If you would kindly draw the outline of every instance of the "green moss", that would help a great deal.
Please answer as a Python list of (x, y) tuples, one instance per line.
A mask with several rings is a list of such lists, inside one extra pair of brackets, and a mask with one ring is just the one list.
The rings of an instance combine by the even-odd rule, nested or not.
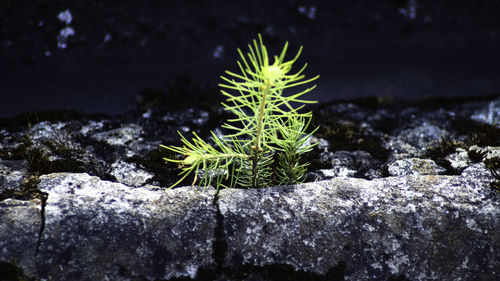
[(477, 150), (473, 149), (472, 149), (468, 151), (468, 156), (472, 161), (476, 163), (482, 161), (484, 157), (485, 153), (484, 152), (482, 153)]
[(480, 146), (500, 146), (500, 126), (493, 124), (482, 122), (477, 127), (475, 131), (472, 135), (472, 142)]
[[(176, 164), (168, 162), (166, 164), (163, 158), (166, 157), (175, 157), (175, 155), (167, 150), (160, 147), (157, 149), (149, 151), (148, 155), (142, 156), (137, 155), (127, 159), (127, 162), (134, 163), (138, 166), (152, 173), (154, 176), (151, 180), (158, 182), (162, 186), (170, 186), (174, 183), (178, 173), (178, 168)], [(192, 180), (191, 178), (181, 183), (184, 185), (189, 185)]]
[(29, 165), (28, 168), (28, 172), (32, 174), (47, 174), (57, 172), (84, 172), (84, 169), (79, 161), (72, 156), (74, 152), (70, 148), (53, 141), (44, 142), (51, 151), (53, 158), (41, 147), (35, 147), (37, 146), (30, 147), (26, 150), (25, 157), (28, 161)]
[(313, 120), (313, 126), (315, 127), (319, 126), (316, 136), (327, 140), (329, 143), (332, 150), (345, 150), (350, 151), (363, 150), (371, 154), (375, 158), (383, 162), (387, 160), (390, 154), (390, 152), (382, 145), (382, 141), (377, 137), (366, 134), (363, 128), (358, 123), (346, 121), (341, 121), (333, 116), (321, 114), (315, 118), (315, 123)]
[(433, 160), (436, 164), (442, 167), (446, 168), (448, 175), (455, 175), (460, 174), (461, 171), (457, 171), (452, 167), (450, 162), (446, 158), (449, 154), (455, 153), (457, 148), (462, 148), (466, 149), (468, 147), (465, 143), (458, 141), (454, 141), (447, 138), (442, 137), (440, 141), (436, 143), (436, 145), (428, 147), (426, 151), (426, 156)]
[(466, 118), (458, 117), (450, 122), (453, 128), (458, 134), (465, 135), (468, 137), (467, 143), (468, 145), (489, 146), (500, 146), (500, 127), (497, 125), (493, 125), (485, 122), (481, 122)]
[(500, 180), (496, 180), (498, 181), (493, 181), (490, 183), (490, 187), (500, 193)]
[(18, 160), (25, 159), (26, 151), (27, 147), (28, 147), (32, 144), (30, 138), (25, 136), (21, 140), (19, 145), (13, 149), (10, 150), (6, 148), (0, 149), (0, 158), (1, 158), (9, 160)]
[(499, 192), (500, 192), (500, 157), (493, 157), (495, 158), (490, 158), (485, 160), (484, 163), (486, 166), (490, 171), (495, 178), (497, 180), (495, 180), (490, 183), (490, 187), (495, 190)]
[(318, 111), (329, 108), (336, 105), (343, 104), (347, 103), (356, 105), (363, 109), (372, 111), (376, 110), (380, 108), (386, 108), (392, 106), (396, 104), (400, 107), (403, 101), (396, 101), (390, 96), (371, 96), (367, 97), (352, 99), (339, 99), (332, 101), (319, 104), (316, 109)]
[(38, 185), (40, 181), (38, 175), (29, 175), (21, 184), (21, 190), (7, 190), (1, 193), (0, 194), (0, 201), (10, 198), (20, 200), (25, 200), (40, 199), (44, 203), (47, 197), (47, 194), (38, 190)]
[(393, 275), (388, 278), (388, 281), (410, 281), (410, 279), (406, 278), (403, 274), (399, 274), (397, 275)]

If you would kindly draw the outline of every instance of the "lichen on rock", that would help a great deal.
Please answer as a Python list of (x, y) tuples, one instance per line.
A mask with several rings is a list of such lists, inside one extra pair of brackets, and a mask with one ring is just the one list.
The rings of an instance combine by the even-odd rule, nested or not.
[(337, 178), (327, 181), (261, 190), (222, 190), (219, 195), (220, 210), (224, 218), (224, 230), (227, 238), (228, 248), (225, 265), (229, 267), (236, 267), (245, 264), (260, 266), (272, 264), (288, 264), (299, 270), (309, 271), (323, 275), (340, 264), (345, 264), (345, 280), (386, 280), (392, 276), (403, 275), (409, 280), (466, 280), (476, 278), (488, 280), (500, 277), (500, 236), (496, 235), (500, 230), (500, 203), (487, 185), (487, 181), (480, 178), (430, 175), (418, 176), (392, 177), (368, 181), (363, 179), (347, 178)]
[(208, 267), (213, 264), (212, 253), (213, 234), (215, 225), (215, 210), (212, 204), (213, 196), (190, 187), (186, 187), (173, 190), (163, 190), (151, 187), (131, 188), (122, 184), (104, 181), (86, 174), (68, 174), (63, 173), (41, 176), (40, 189), (48, 194), (45, 210), (45, 226), (36, 260), (40, 277), (56, 280), (102, 280), (107, 279), (120, 280), (127, 276), (131, 278), (144, 278), (148, 280), (165, 279), (176, 277), (195, 277), (200, 267)]

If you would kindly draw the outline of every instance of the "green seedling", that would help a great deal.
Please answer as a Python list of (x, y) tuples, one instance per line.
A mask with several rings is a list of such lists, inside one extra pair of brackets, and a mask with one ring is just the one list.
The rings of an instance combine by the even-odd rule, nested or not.
[[(288, 42), (284, 46), (279, 56), (274, 56), (274, 63), (270, 63), (267, 50), (259, 33), (258, 39), (248, 46), (249, 52), (245, 55), (238, 49), (241, 61), (237, 62), (240, 73), (225, 71), (227, 77), (222, 76), (221, 92), (227, 99), (222, 104), (224, 109), (234, 114), (234, 117), (221, 126), (231, 132), (223, 138), (211, 133), (211, 145), (194, 133), (191, 142), (179, 132), (183, 146), (161, 146), (175, 153), (182, 155), (182, 159), (163, 158), (167, 161), (177, 163), (182, 167), (181, 178), (172, 187), (178, 184), (190, 174), (194, 173), (193, 186), (199, 179), (202, 186), (215, 184), (216, 188), (240, 186), (245, 187), (265, 187), (274, 184), (292, 184), (304, 181), (308, 163), (300, 163), (301, 155), (311, 150), (314, 145), (309, 144), (308, 140), (314, 131), (310, 133), (306, 132), (312, 117), (312, 112), (302, 112), (305, 105), (316, 101), (304, 100), (300, 97), (314, 89), (315, 85), (292, 94), (285, 95), (283, 91), (315, 81), (319, 76), (308, 79), (302, 74), (308, 64), (305, 64), (298, 72), (291, 74), (292, 65), (299, 57), (302, 47), (293, 59), (285, 61)], [(223, 185), (223, 180), (230, 183)]]

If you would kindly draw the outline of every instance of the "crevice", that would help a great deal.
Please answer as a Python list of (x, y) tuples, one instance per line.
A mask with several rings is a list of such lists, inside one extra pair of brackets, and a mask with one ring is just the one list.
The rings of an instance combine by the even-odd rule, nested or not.
[(215, 216), (216, 220), (216, 224), (214, 230), (214, 242), (212, 246), (212, 256), (214, 263), (212, 266), (199, 268), (196, 278), (192, 279), (188, 277), (176, 277), (168, 279), (168, 281), (208, 281), (217, 280), (219, 277), (224, 275), (226, 270), (224, 267), (224, 261), (227, 251), (228, 247), (225, 235), (224, 234), (224, 218), (220, 210), (218, 202), (219, 196), (219, 190), (217, 190), (214, 195), (212, 203), (216, 211)]
[(214, 237), (215, 239), (213, 247), (213, 257), (215, 264), (215, 275), (219, 276), (223, 273), (224, 267), (224, 260), (227, 252), (228, 246), (224, 232), (224, 217), (220, 211), (218, 199), (219, 199), (219, 190), (217, 190), (214, 196), (213, 203), (216, 210), (216, 225), (214, 231)]
[(219, 206), (219, 192), (218, 189), (215, 193), (212, 203), (216, 210), (216, 225), (214, 229), (214, 239), (212, 256), (214, 261), (213, 267), (207, 268), (200, 268), (195, 279), (192, 279), (188, 277), (174, 278), (169, 279), (169, 281), (185, 281), (192, 280), (197, 281), (220, 280), (268, 280), (279, 281), (283, 280), (296, 281), (308, 280), (313, 281), (339, 281), (344, 280), (346, 265), (345, 261), (340, 261), (337, 265), (331, 268), (323, 275), (307, 271), (299, 270), (288, 264), (270, 264), (259, 266), (248, 264), (241, 264), (229, 267), (224, 267), (224, 263), (228, 250), (228, 245), (224, 230), (224, 217), (221, 212)]
[(48, 193), (43, 192), (39, 192), (40, 197), (39, 197), (42, 203), (40, 212), (41, 222), (38, 238), (37, 245), (35, 251), (35, 259), (38, 255), (40, 246), (41, 246), (42, 239), (43, 233), (45, 229), (46, 221), (45, 223), (46, 218), (45, 213), (46, 204), (48, 197)]

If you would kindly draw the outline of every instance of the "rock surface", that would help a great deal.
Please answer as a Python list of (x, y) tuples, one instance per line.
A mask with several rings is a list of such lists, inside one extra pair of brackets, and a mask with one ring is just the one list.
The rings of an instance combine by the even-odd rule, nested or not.
[(40, 277), (52, 280), (126, 280), (143, 278), (147, 280), (166, 279), (174, 277), (195, 277), (199, 268), (209, 266), (214, 262), (212, 258), (212, 247), (215, 224), (215, 210), (212, 203), (213, 196), (188, 187), (171, 190), (158, 190), (153, 187), (131, 188), (122, 184), (103, 181), (85, 174), (52, 174), (41, 177), (40, 189), (48, 194), (45, 210), (45, 227), (36, 261)]
[[(193, 187), (167, 188), (178, 180), (179, 166), (171, 163), (165, 164), (163, 157), (177, 157), (159, 148), (159, 144), (179, 145), (177, 130), (187, 135), (194, 131), (204, 139), (212, 129), (221, 137), (225, 137), (220, 118), (227, 117), (221, 108), (206, 107), (208, 111), (193, 108), (145, 107), (124, 116), (86, 116), (69, 112), (28, 114), (17, 119), (0, 121), (0, 277), (9, 280), (201, 280), (459, 280), (500, 280), (500, 213), (500, 195), (493, 188), (500, 190), (500, 133), (498, 108), (499, 96), (479, 101), (462, 100), (411, 102), (390, 101), (380, 98), (325, 104), (315, 109), (318, 129), (310, 141), (319, 144), (302, 159), (310, 163), (306, 184), (254, 190), (237, 189), (203, 192)], [(193, 179), (188, 177), (178, 186), (189, 185)]]
[(219, 195), (219, 207), (224, 219), (224, 230), (228, 245), (224, 266), (236, 267), (246, 264), (261, 266), (275, 264), (288, 264), (298, 270), (315, 272), (323, 276), (341, 272), (344, 280), (387, 280), (398, 277), (402, 280), (497, 280), (500, 276), (500, 203), (489, 188), (486, 181), (476, 177), (430, 176), (407, 176), (371, 180), (341, 178), (296, 186), (254, 190), (222, 190)]
[[(39, 237), (42, 224), (41, 210), (42, 206), (41, 200), (37, 199), (26, 201), (11, 199), (0, 201), (0, 261), (12, 264), (22, 269), (24, 275), (32, 277), (36, 276), (36, 267), (34, 258), (37, 252)], [(2, 280), (0, 273), (0, 280)]]
[(364, 151), (336, 151), (335, 153), (329, 152), (322, 152), (320, 161), (330, 163), (332, 168), (328, 169), (322, 169), (323, 178), (326, 179), (336, 177), (361, 177), (370, 179), (380, 177), (380, 172), (375, 168), (381, 164), (368, 153)]
[(22, 189), (22, 182), (26, 172), (27, 165), (27, 161), (21, 160), (0, 160), (0, 193), (10, 190), (18, 190)]
[(151, 179), (154, 175), (138, 168), (135, 164), (132, 164), (121, 161), (117, 161), (111, 165), (111, 170), (110, 174), (114, 176), (118, 182), (125, 184), (125, 185), (137, 187), (145, 185), (147, 181)]
[(287, 266), (285, 273), (299, 281), (303, 273), (310, 280), (388, 280), (395, 277), (401, 280), (494, 280), (500, 278), (500, 203), (498, 196), (488, 185), (492, 177), (482, 163), (464, 170), (464, 176), (414, 175), (368, 180), (352, 178), (339, 178), (293, 186), (284, 186), (265, 189), (223, 189), (215, 200), (211, 189), (206, 192), (190, 187), (167, 190), (149, 185), (137, 189), (84, 174), (61, 173), (42, 176), (38, 187), (48, 195), (43, 212), (40, 200), (23, 201), (8, 199), (0, 202), (0, 244), (2, 248), (0, 260), (18, 266), (27, 278), (44, 278), (48, 280), (166, 280), (177, 277), (205, 280), (207, 272), (221, 280), (241, 280), (233, 274), (241, 269), (255, 280), (270, 280), (266, 267)]
[(416, 175), (433, 175), (444, 174), (447, 170), (439, 166), (432, 160), (428, 159), (412, 158), (406, 159), (401, 159), (389, 164), (387, 169), (390, 176)]

